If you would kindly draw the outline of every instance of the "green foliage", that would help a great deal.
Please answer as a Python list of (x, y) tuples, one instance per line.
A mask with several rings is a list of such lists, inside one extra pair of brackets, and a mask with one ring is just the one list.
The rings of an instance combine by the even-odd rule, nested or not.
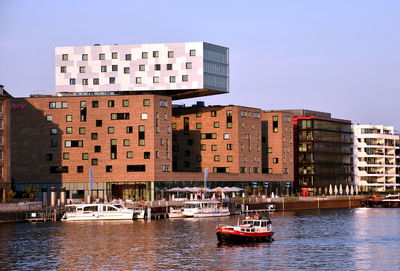
[(13, 199), (16, 194), (17, 193), (11, 190), (9, 191), (8, 191), (7, 195), (7, 199), (10, 201)]
[(25, 192), (27, 194), (28, 194), (30, 199), (33, 199), (39, 191), (40, 190), (36, 187), (30, 186), (31, 187), (26, 187)]

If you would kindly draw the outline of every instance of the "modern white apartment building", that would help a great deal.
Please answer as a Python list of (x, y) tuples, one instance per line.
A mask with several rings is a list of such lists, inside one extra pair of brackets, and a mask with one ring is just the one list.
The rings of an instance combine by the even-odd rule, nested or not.
[(383, 191), (389, 188), (396, 188), (396, 178), (400, 176), (396, 171), (397, 166), (396, 163), (396, 150), (399, 149), (398, 145), (399, 136), (394, 134), (394, 126), (372, 125), (353, 125), (354, 139), (354, 164), (355, 184), (366, 187), (371, 187), (378, 191)]
[(140, 44), (136, 45), (103, 45), (59, 47), (55, 47), (55, 65), (56, 91), (61, 94), (73, 95), (78, 93), (83, 94), (95, 95), (144, 93), (149, 94), (158, 94), (170, 96), (174, 99), (179, 99), (225, 93), (229, 92), (229, 49), (224, 47), (204, 42), (187, 42), (179, 43)]

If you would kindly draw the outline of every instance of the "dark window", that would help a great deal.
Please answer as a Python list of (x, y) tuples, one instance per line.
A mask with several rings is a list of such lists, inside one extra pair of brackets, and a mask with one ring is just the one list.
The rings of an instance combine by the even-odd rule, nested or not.
[(115, 139), (111, 139), (110, 142), (111, 159), (117, 159), (117, 140)]
[(216, 133), (205, 133), (201, 134), (201, 139), (216, 139), (217, 137)]
[(144, 146), (145, 144), (145, 127), (144, 125), (140, 125), (138, 131), (139, 131), (138, 134), (138, 141), (139, 139), (138, 145), (140, 146)]
[(50, 141), (50, 147), (57, 147), (58, 143), (57, 144), (57, 140), (53, 139), (51, 140)]
[(125, 60), (131, 60), (131, 54), (125, 54)]
[(188, 139), (187, 141), (187, 145), (191, 145), (189, 146), (193, 145), (193, 139)]
[(144, 152), (144, 159), (150, 159), (150, 152)]
[(53, 161), (53, 154), (49, 153), (47, 153), (46, 156), (46, 161)]
[(87, 106), (86, 101), (81, 101), (80, 104), (80, 120), (83, 122), (87, 120)]
[(82, 166), (77, 166), (77, 173), (83, 173), (84, 171), (84, 167)]
[(51, 166), (50, 169), (50, 173), (68, 173), (68, 166)]
[(96, 127), (102, 127), (102, 120), (96, 120)]
[(99, 106), (99, 102), (97, 101), (92, 101), (92, 108), (98, 108)]
[(159, 71), (160, 69), (161, 71), (161, 65), (159, 64), (155, 64), (155, 68), (154, 69)]
[(126, 133), (133, 133), (133, 126), (127, 126), (126, 129)]
[(101, 146), (97, 145), (95, 146), (94, 147), (94, 152), (101, 152)]
[(130, 113), (111, 113), (111, 120), (129, 120), (130, 116)]
[(115, 105), (115, 101), (113, 100), (109, 100), (108, 103), (108, 107), (114, 107)]
[(118, 65), (112, 65), (112, 71), (118, 71)]
[(115, 77), (110, 77), (109, 80), (110, 85), (111, 84), (115, 84)]
[(273, 123), (272, 121), (273, 128), (273, 132), (276, 133), (278, 132), (278, 116), (273, 116)]
[(144, 165), (127, 165), (127, 172), (145, 172), (146, 170), (146, 166)]
[(65, 143), (65, 147), (83, 147), (83, 141), (81, 140), (66, 140)]
[(173, 65), (171, 64), (167, 64), (167, 70), (172, 70), (173, 69)]
[(92, 141), (93, 140), (97, 140), (98, 138), (98, 133), (92, 133), (91, 136)]
[(112, 172), (112, 165), (106, 165), (106, 172)]
[(97, 158), (93, 158), (91, 161), (91, 164), (94, 165), (98, 165), (98, 159)]

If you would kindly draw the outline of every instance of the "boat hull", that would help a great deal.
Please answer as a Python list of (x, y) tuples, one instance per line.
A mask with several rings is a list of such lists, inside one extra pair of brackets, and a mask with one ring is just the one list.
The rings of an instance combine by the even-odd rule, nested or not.
[(223, 229), (217, 229), (217, 234), (216, 232), (217, 238), (219, 243), (252, 243), (265, 242), (269, 242), (273, 240), (272, 237), (274, 233), (275, 232), (253, 233), (246, 233), (235, 231), (226, 231)]

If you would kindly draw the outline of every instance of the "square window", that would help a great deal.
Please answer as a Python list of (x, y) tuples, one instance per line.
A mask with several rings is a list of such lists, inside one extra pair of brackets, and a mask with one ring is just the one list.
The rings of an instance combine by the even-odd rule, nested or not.
[(202, 123), (196, 123), (196, 129), (202, 129)]
[(189, 53), (190, 56), (196, 56), (196, 50), (190, 50)]
[(130, 67), (124, 67), (124, 74), (129, 74), (130, 72)]
[(126, 158), (133, 158), (133, 151), (127, 151), (126, 154)]
[(117, 59), (118, 57), (118, 53), (116, 52), (112, 52), (112, 59)]
[(61, 66), (60, 69), (61, 74), (62, 73), (66, 73), (67, 71), (67, 70), (66, 66)]
[(147, 120), (148, 118), (148, 117), (147, 113), (142, 113), (141, 116), (141, 120)]
[(230, 134), (228, 133), (224, 133), (224, 140), (226, 140), (230, 139)]
[(86, 128), (84, 127), (79, 127), (79, 134), (86, 134)]
[(233, 156), (227, 156), (227, 162), (233, 162)]
[(144, 152), (144, 159), (150, 159), (150, 152)]
[(273, 162), (274, 164), (278, 164), (279, 162), (279, 158), (273, 158)]
[(150, 106), (150, 99), (144, 99), (143, 102), (143, 106)]
[(76, 83), (76, 79), (74, 78), (70, 78), (70, 85), (75, 85)]
[(68, 134), (72, 134), (73, 132), (73, 128), (71, 127), (66, 127), (66, 133)]
[(133, 133), (133, 126), (127, 126), (126, 129), (126, 133), (131, 134), (129, 133)]
[(89, 154), (87, 153), (82, 153), (82, 160), (88, 160), (89, 158)]
[(187, 82), (188, 80), (188, 75), (182, 75), (182, 82)]
[(66, 115), (66, 122), (72, 122), (72, 115)]
[(173, 70), (173, 64), (167, 64), (167, 70)]
[(99, 60), (105, 60), (105, 54), (104, 53), (100, 53), (99, 56)]
[(107, 72), (107, 66), (101, 66), (101, 72)]
[(142, 77), (136, 77), (136, 84), (142, 84)]
[(186, 62), (186, 69), (192, 69), (192, 62)]
[(62, 54), (62, 60), (64, 61), (68, 61), (68, 54)]
[(92, 108), (98, 108), (99, 106), (99, 102), (97, 101), (92, 101)]
[(159, 56), (159, 51), (153, 51), (153, 58), (158, 58)]
[(57, 135), (58, 133), (58, 132), (57, 128), (52, 128), (51, 131), (51, 135)]
[(77, 173), (83, 173), (84, 171), (84, 167), (82, 166), (77, 166)]
[(64, 152), (63, 155), (63, 160), (69, 160), (70, 158), (70, 153), (66, 152)]
[(46, 156), (46, 161), (52, 161), (53, 159), (53, 154), (51, 153), (47, 153)]
[(214, 128), (219, 128), (220, 127), (220, 123), (218, 122), (214, 122)]
[(98, 138), (98, 133), (92, 133), (91, 136), (92, 141), (93, 140), (97, 140)]
[(93, 158), (91, 161), (91, 164), (94, 165), (98, 165), (98, 159), (97, 158)]
[(201, 117), (202, 116), (202, 112), (198, 111), (196, 113), (196, 117)]
[(53, 119), (52, 115), (48, 114), (50, 115), (46, 115), (46, 120), (47, 122), (51, 122)]
[(58, 143), (57, 140), (53, 139), (51, 140), (50, 141), (50, 147), (53, 147), (51, 148), (57, 147)]
[(146, 65), (143, 64), (139, 65), (139, 71), (145, 71), (145, 66)]
[(200, 147), (201, 150), (204, 151), (206, 150), (206, 144), (201, 144)]
[(168, 58), (174, 58), (174, 51), (168, 51)]
[(170, 84), (171, 83), (175, 83), (176, 81), (176, 77), (174, 76), (170, 76), (169, 79)]
[(161, 70), (161, 65), (159, 64), (155, 64), (154, 69), (157, 71)]
[(130, 146), (130, 139), (124, 139), (123, 141), (123, 145), (126, 146)]
[(233, 145), (231, 144), (227, 144), (227, 150), (233, 150)]
[(220, 161), (220, 156), (218, 155), (214, 155), (214, 161)]
[(125, 54), (125, 60), (130, 61), (131, 59), (131, 54)]
[(101, 146), (97, 145), (95, 146), (94, 147), (94, 152), (98, 153), (101, 152)]
[(82, 61), (88, 61), (88, 54), (82, 54)]
[(123, 100), (122, 104), (124, 108), (125, 107), (129, 107), (129, 100)]
[(115, 104), (114, 100), (108, 100), (108, 107), (114, 107), (115, 105)]
[(153, 83), (159, 83), (159, 77), (158, 76), (154, 76), (153, 79)]
[(211, 150), (213, 151), (217, 151), (217, 145), (211, 145)]
[(110, 85), (111, 84), (115, 84), (115, 77), (110, 77), (109, 80)]
[(93, 78), (93, 85), (99, 85), (99, 78)]
[(112, 172), (112, 165), (106, 165), (106, 172)]
[(82, 85), (88, 85), (88, 79), (82, 79)]
[(79, 66), (79, 73), (85, 73), (85, 69), (86, 71), (85, 66), (81, 66), (80, 68)]
[(112, 65), (112, 71), (118, 71), (118, 65)]
[(147, 59), (148, 57), (148, 52), (142, 52), (142, 59)]
[(114, 134), (115, 130), (114, 127), (108, 127), (108, 134)]

